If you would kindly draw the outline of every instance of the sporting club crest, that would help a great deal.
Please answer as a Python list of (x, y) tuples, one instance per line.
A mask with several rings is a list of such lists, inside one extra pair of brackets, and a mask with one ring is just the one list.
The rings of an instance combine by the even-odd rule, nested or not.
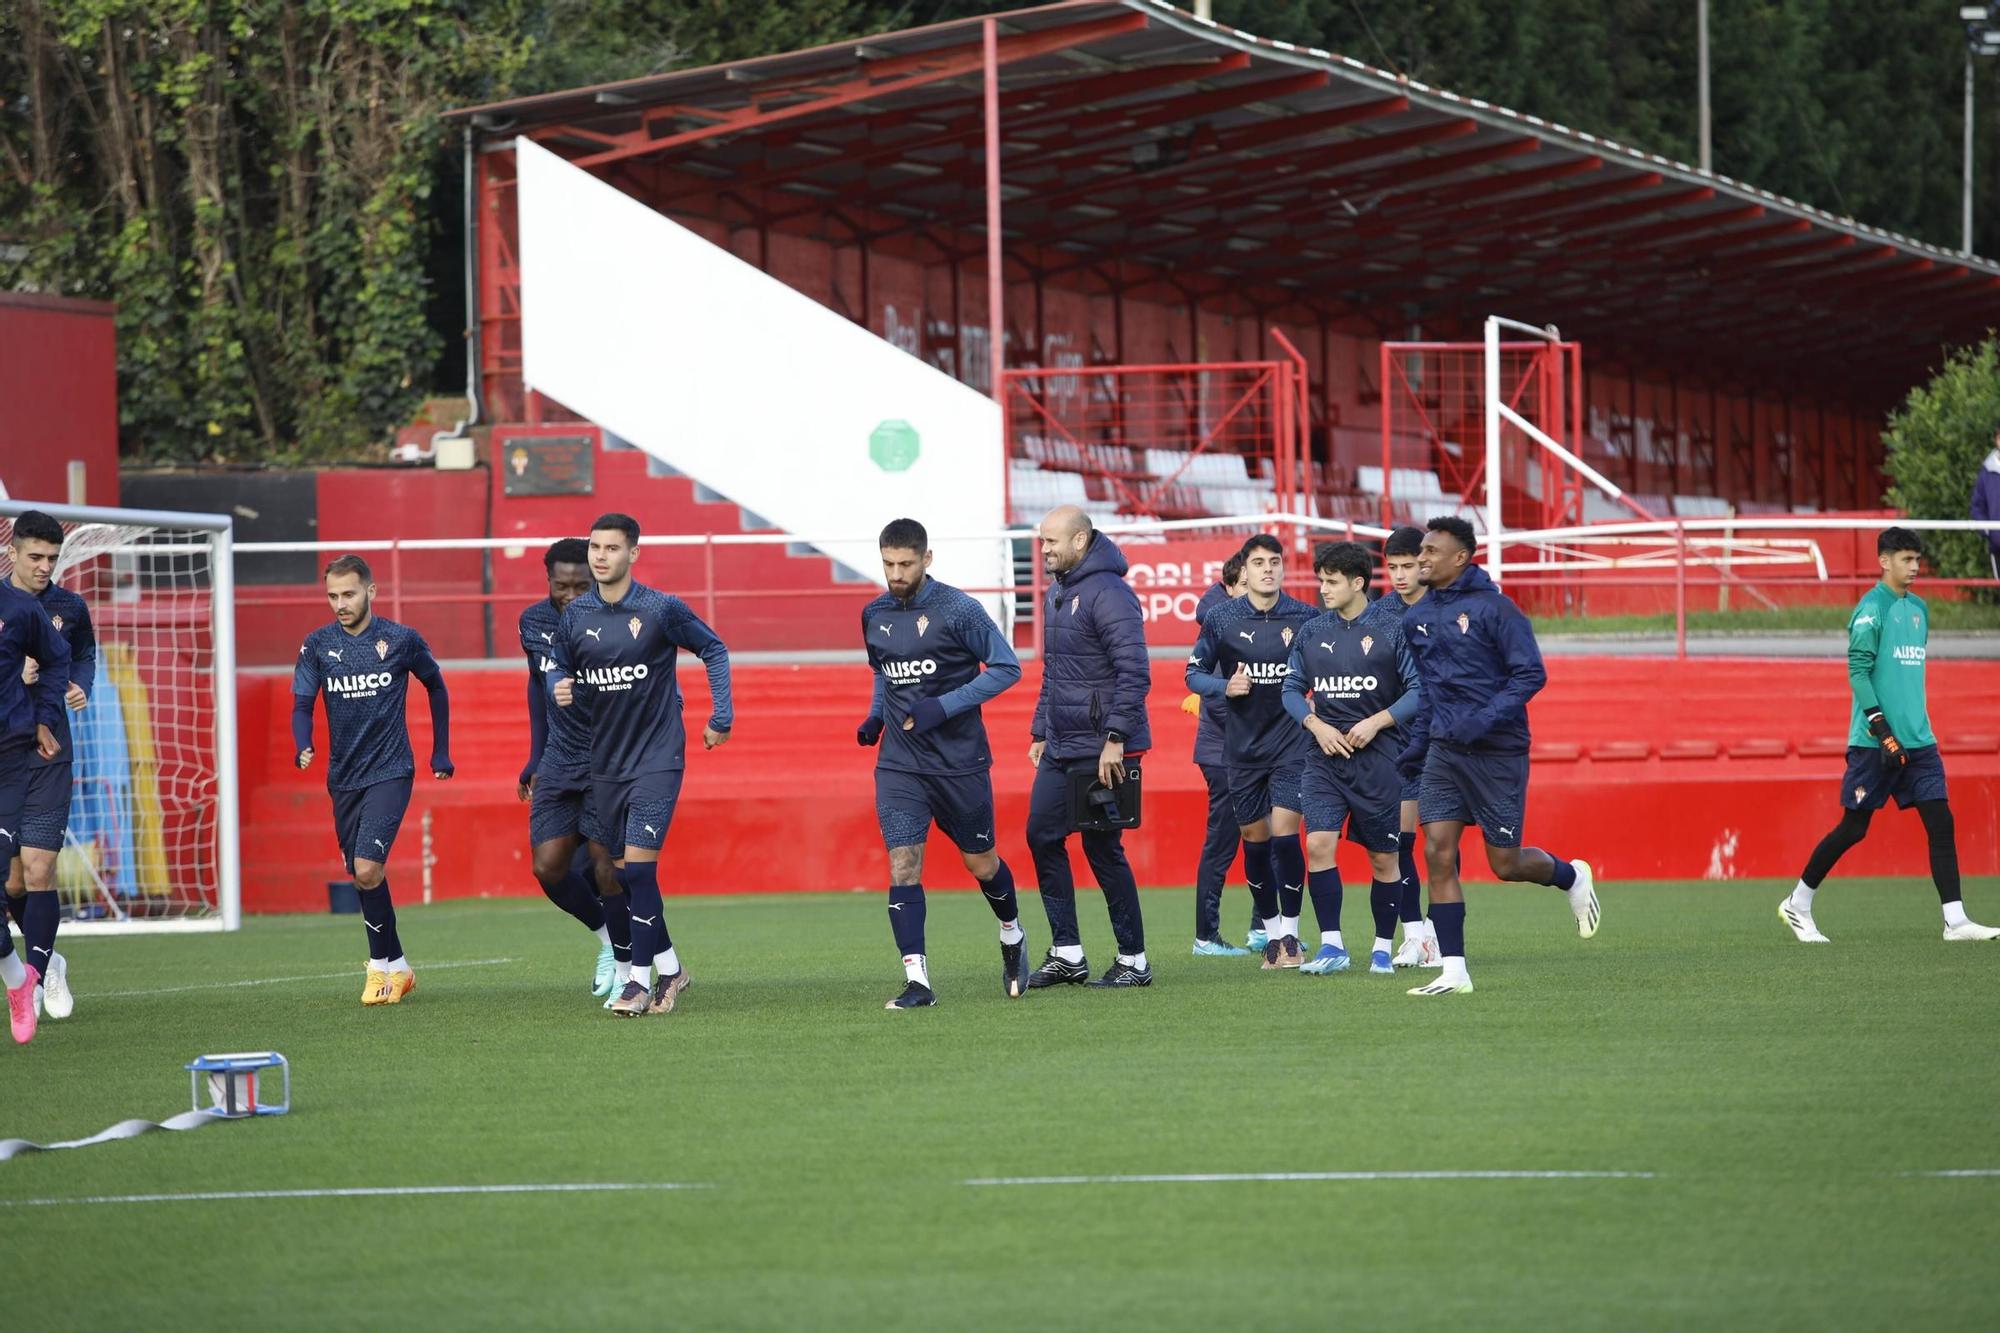
[(1365, 658), (1371, 651), (1374, 640), (1371, 636), (1364, 635), (1360, 642), (1360, 645)]
[(1294, 630), (1288, 626), (1281, 629), (1281, 636), (1284, 646), (1289, 647), (1294, 637)]
[(1865, 800), (1867, 793), (1867, 789), (1862, 786), (1857, 786), (1854, 790), (1854, 796), (1857, 802)]
[(1456, 622), (1462, 634), (1469, 633), (1469, 614), (1462, 612), (1457, 618)]
[(61, 631), (64, 626), (63, 618), (59, 615), (53, 615), (51, 618), (51, 623), (56, 630)]
[(1073, 595), (1070, 603), (1069, 612), (1073, 617), (1077, 613), (1080, 605), (1080, 595)]
[(627, 626), (632, 638), (636, 640), (639, 635), (642, 623), (640, 619), (635, 615), (628, 620)]
[(920, 614), (915, 623), (920, 638), (924, 636), (931, 622), (926, 614)]
[(376, 641), (374, 646), (378, 654), (378, 659), (382, 660), (386, 660), (390, 646), (385, 638)]

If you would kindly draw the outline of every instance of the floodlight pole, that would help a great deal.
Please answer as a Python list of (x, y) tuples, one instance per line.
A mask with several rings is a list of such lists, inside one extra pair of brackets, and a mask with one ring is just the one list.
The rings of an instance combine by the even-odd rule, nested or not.
[(1974, 47), (1968, 43), (1965, 60), (1963, 130), (1962, 234), (1963, 238), (1962, 252), (1969, 256), (1973, 254), (1973, 166), (1974, 144)]
[(989, 17), (982, 22), (986, 213), (986, 255), (989, 319), (990, 392), (997, 401), (1003, 395), (1004, 343), (1000, 153), (997, 22)]
[(1705, 174), (1712, 173), (1712, 128), (1711, 105), (1710, 52), (1708, 12), (1708, 0), (1697, 0), (1698, 66), (1699, 169)]

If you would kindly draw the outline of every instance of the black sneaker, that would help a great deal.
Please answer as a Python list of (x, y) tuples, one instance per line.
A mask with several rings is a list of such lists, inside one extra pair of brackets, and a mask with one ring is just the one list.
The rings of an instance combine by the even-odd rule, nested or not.
[(1117, 988), (1150, 986), (1152, 979), (1150, 967), (1134, 968), (1120, 961), (1115, 963), (1101, 977), (1087, 984), (1092, 988)]
[(1022, 940), (1013, 944), (1001, 943), (1000, 948), (1003, 966), (1003, 986), (1006, 994), (1011, 998), (1020, 998), (1032, 983), (1026, 961), (1026, 941), (1024, 935)]
[(1051, 949), (1041, 966), (1036, 969), (1026, 978), (1027, 989), (1039, 989), (1068, 984), (1073, 985), (1086, 983), (1090, 977), (1087, 960), (1072, 963), (1062, 959)]
[(886, 1010), (910, 1009), (920, 1007), (931, 1007), (936, 1005), (936, 999), (933, 991), (929, 987), (911, 980), (900, 993), (885, 1005)]

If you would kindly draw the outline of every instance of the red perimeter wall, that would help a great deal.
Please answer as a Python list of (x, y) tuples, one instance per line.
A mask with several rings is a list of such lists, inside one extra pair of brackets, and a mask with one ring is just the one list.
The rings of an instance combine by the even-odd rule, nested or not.
[[(1606, 879), (1792, 876), (1835, 818), (1848, 703), (1844, 671), (1836, 661), (1590, 659), (1551, 658), (1549, 686), (1532, 707), (1537, 746), (1526, 831), (1530, 842), (1592, 861)], [(872, 805), (872, 753), (855, 746), (852, 729), (866, 707), (868, 678), (860, 664), (736, 668), (737, 734), (721, 751), (690, 753), (688, 781), (663, 862), (663, 883), (676, 892), (878, 888), (887, 881)], [(419, 897), (423, 814), (432, 814), (436, 895), (536, 894), (527, 859), (525, 808), (514, 799), (514, 781), (528, 745), (521, 669), (455, 673), (451, 680), (458, 778), (442, 784), (423, 776), (391, 865), (400, 898)], [(289, 767), (289, 673), (244, 673), (240, 693), (246, 909), (253, 911), (324, 910), (324, 881), (341, 877), (321, 768), (304, 776)], [(1945, 748), (1965, 872), (1994, 874), (2000, 859), (2000, 663), (1935, 660), (1930, 666), (1931, 706)], [(1147, 761), (1145, 828), (1126, 839), (1142, 885), (1189, 884), (1205, 819), (1205, 796), (1191, 756), (1194, 721), (1181, 713), (1182, 662), (1157, 661), (1150, 704), (1157, 748)], [(1024, 751), (1039, 672), (1030, 662), (1027, 679), (986, 711), (995, 746), (1000, 847), (1025, 885), (1034, 875), (1022, 836), (1031, 774)], [(1913, 814), (1880, 817), (1876, 834), (1842, 863), (1842, 873), (1924, 875), (1923, 834)], [(971, 887), (948, 844), (934, 838), (927, 882), (940, 887)], [(412, 691), (410, 717), (418, 758), (427, 755), (429, 721), (421, 689)], [(681, 672), (691, 720), (706, 715), (706, 679), (697, 670)], [(1366, 864), (1350, 846), (1342, 866), (1357, 883)], [(1465, 851), (1468, 874), (1486, 874), (1475, 843)]]
[(115, 507), (119, 501), (115, 307), (108, 303), (0, 291), (0, 408), (0, 480), (13, 499), (68, 503), (67, 468), (72, 459), (86, 464), (86, 504)]

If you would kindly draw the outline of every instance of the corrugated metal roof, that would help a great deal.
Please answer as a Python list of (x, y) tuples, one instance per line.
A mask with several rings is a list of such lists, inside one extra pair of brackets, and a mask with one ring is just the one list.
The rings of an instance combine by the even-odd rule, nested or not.
[[(1843, 389), (1868, 381), (1878, 395), (1907, 385), (1947, 342), (1975, 338), (2000, 315), (2000, 264), (1943, 249), (1587, 133), (1391, 74), (1345, 56), (1256, 37), (1147, 0), (1080, 0), (1000, 14), (1004, 224), (1010, 237), (1072, 252), (1079, 268), (1117, 260), (1259, 288), (1322, 310), (1396, 312), (1428, 326), (1503, 312), (1733, 380), (1809, 366)], [(736, 191), (799, 201), (789, 218), (815, 221), (838, 201), (905, 221), (868, 235), (977, 233), (984, 224), (978, 18), (801, 51), (460, 110), (487, 137), (526, 134), (618, 180), (619, 163), (647, 157)]]

